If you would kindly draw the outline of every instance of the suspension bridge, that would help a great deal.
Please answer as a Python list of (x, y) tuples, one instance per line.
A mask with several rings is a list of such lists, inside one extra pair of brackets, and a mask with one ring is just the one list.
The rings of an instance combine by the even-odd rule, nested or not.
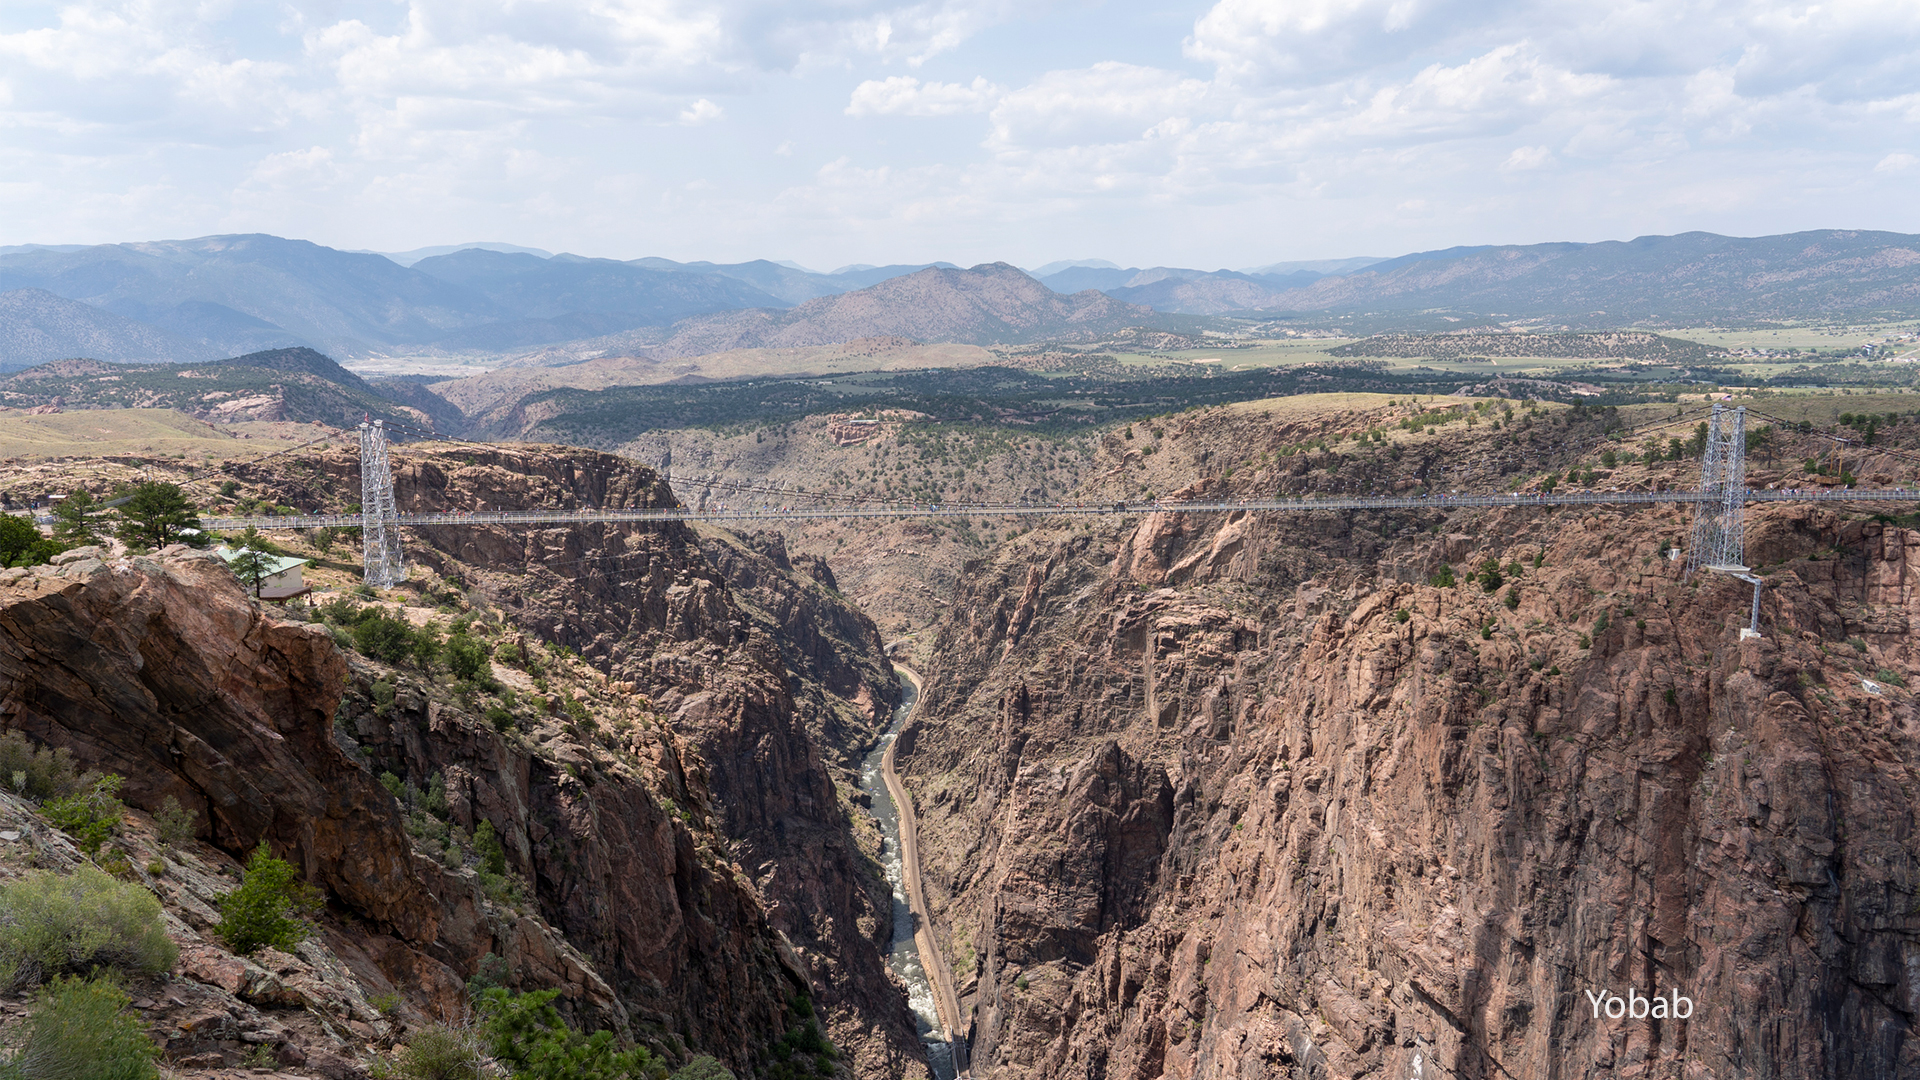
[(1448, 508), (1553, 507), (1690, 504), (1696, 508), (1685, 575), (1705, 572), (1727, 574), (1755, 585), (1753, 633), (1757, 633), (1760, 581), (1744, 563), (1744, 519), (1748, 505), (1772, 503), (1908, 503), (1920, 501), (1920, 490), (1899, 487), (1875, 489), (1750, 489), (1745, 486), (1746, 408), (1714, 404), (1703, 449), (1701, 483), (1697, 489), (1656, 491), (1561, 491), (1494, 494), (1357, 495), (1191, 500), (1008, 502), (847, 503), (804, 505), (808, 498), (830, 498), (824, 494), (751, 488), (754, 493), (798, 499), (736, 507), (645, 506), (639, 507), (400, 513), (394, 497), (387, 428), (379, 420), (359, 426), (362, 492), (361, 513), (206, 518), (203, 525), (213, 530), (279, 530), (329, 527), (361, 529), (365, 583), (389, 588), (406, 578), (401, 529), (431, 527), (702, 522), (719, 524), (852, 519), (1034, 517), (1159, 513), (1286, 513)]

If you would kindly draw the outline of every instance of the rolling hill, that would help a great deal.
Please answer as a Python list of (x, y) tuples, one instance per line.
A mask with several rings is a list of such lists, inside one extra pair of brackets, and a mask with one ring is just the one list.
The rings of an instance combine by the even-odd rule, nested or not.
[[(343, 428), (356, 426), (367, 415), (416, 428), (431, 427), (434, 409), (405, 405), (323, 355), (305, 347), (262, 352), (208, 363), (109, 364), (90, 359), (60, 360), (0, 378), (0, 404), (14, 409), (53, 406), (63, 409), (169, 409), (208, 422), (261, 421), (317, 422)], [(415, 397), (424, 390), (410, 387), (398, 397)], [(447, 405), (441, 415), (455, 415)]]
[(1153, 311), (1091, 291), (1064, 297), (1007, 263), (992, 263), (965, 269), (926, 269), (845, 294), (817, 298), (785, 311), (765, 308), (691, 317), (663, 330), (610, 335), (526, 358), (527, 363), (560, 363), (620, 354), (658, 359), (695, 356), (743, 349), (804, 347), (886, 336), (910, 338), (919, 342), (985, 345), (1051, 340), (1092, 340), (1123, 327), (1156, 322)]
[(1267, 306), (1283, 291), (1307, 286), (1327, 274), (1320, 271), (1301, 269), (1269, 275), (1226, 270), (1210, 271), (1168, 267), (1136, 268), (1073, 266), (1039, 278), (1047, 286), (1065, 294), (1093, 288), (1127, 302), (1141, 304), (1166, 313), (1212, 315)]

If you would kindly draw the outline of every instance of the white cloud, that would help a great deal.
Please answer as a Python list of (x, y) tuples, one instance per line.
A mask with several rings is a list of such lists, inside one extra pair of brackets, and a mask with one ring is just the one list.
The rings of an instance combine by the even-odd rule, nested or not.
[(1910, 154), (1897, 152), (1886, 155), (1874, 166), (1874, 173), (1896, 173), (1903, 172), (1920, 163), (1920, 158)]
[(990, 147), (1003, 151), (1034, 147), (1103, 144), (1151, 138), (1169, 120), (1186, 120), (1202, 108), (1209, 93), (1209, 83), (1157, 69), (1108, 61), (1082, 69), (1049, 72), (1025, 87), (1003, 94), (991, 113)]
[(1213, 65), (1225, 80), (1247, 84), (1309, 82), (1359, 71), (1382, 63), (1401, 60), (1450, 36), (1464, 25), (1483, 21), (1515, 6), (1510, 0), (1221, 0), (1198, 21), (1185, 44), (1186, 56)]
[(679, 113), (679, 121), (684, 125), (693, 126), (719, 120), (724, 116), (724, 109), (706, 98), (700, 98)]
[(1545, 167), (1553, 161), (1553, 154), (1546, 146), (1522, 146), (1514, 149), (1500, 166), (1502, 171), (1511, 172), (1531, 171)]
[(987, 111), (1002, 92), (982, 77), (977, 77), (969, 84), (931, 82), (923, 83), (911, 76), (891, 76), (885, 79), (864, 81), (854, 89), (845, 112), (853, 116), (888, 115), (917, 116), (943, 116)]
[(343, 178), (343, 172), (329, 148), (316, 146), (300, 150), (269, 155), (258, 162), (251, 171), (248, 181), (264, 188), (310, 188), (331, 186)]

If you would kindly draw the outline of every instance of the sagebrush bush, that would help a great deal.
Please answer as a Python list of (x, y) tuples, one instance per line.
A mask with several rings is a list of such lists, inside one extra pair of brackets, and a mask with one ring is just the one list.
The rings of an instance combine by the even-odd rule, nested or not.
[(34, 746), (24, 734), (18, 731), (8, 731), (0, 735), (0, 784), (10, 791), (38, 801), (69, 794), (78, 786), (78, 774), (70, 752), (64, 748), (52, 749)]
[(139, 1019), (125, 1011), (129, 996), (110, 982), (64, 979), (45, 987), (37, 997), (26, 1024), (26, 1036), (18, 1051), (0, 1069), (0, 1080), (159, 1080), (155, 1060), (159, 1052)]
[(169, 795), (164, 798), (161, 809), (154, 815), (157, 834), (162, 842), (169, 845), (183, 843), (193, 838), (195, 827), (196, 812), (182, 807), (175, 796)]
[(290, 952), (306, 937), (311, 927), (304, 917), (318, 910), (320, 903), (319, 891), (297, 880), (297, 874), (291, 863), (272, 857), (264, 840), (252, 854), (241, 885), (219, 899), (222, 918), (215, 931), (234, 952), (245, 955), (267, 946)]
[(89, 781), (71, 794), (47, 800), (42, 807), (42, 814), (53, 824), (73, 837), (78, 847), (90, 857), (96, 856), (125, 816), (125, 807), (116, 796), (123, 779), (113, 774), (102, 775), (88, 774)]
[(137, 884), (118, 881), (97, 868), (84, 865), (71, 875), (36, 870), (0, 888), (0, 985), (32, 986), (60, 975), (91, 974), (106, 968), (134, 976), (168, 971), (177, 957), (177, 947), (166, 935), (159, 900)]
[(485, 1054), (479, 1036), (469, 1027), (454, 1028), (435, 1023), (413, 1031), (409, 1042), (397, 1055), (390, 1075), (396, 1080), (480, 1080), (487, 1075)]
[(671, 1080), (737, 1080), (736, 1075), (710, 1055), (701, 1055), (693, 1058), (686, 1064), (672, 1074)]

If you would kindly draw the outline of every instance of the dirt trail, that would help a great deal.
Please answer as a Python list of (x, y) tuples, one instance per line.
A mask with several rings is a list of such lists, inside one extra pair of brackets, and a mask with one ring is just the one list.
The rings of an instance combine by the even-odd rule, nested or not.
[[(902, 862), (902, 875), (915, 925), (915, 942), (934, 994), (936, 1006), (953, 1050), (955, 1068), (962, 1079), (970, 1075), (966, 1043), (967, 1029), (953, 988), (952, 973), (933, 936), (931, 921), (922, 891), (916, 820), (912, 802), (896, 771), (895, 760), (896, 739), (888, 748), (883, 759), (883, 779), (898, 812)], [(924, 686), (918, 673), (896, 663), (896, 667), (916, 688), (915, 713), (924, 697)]]

